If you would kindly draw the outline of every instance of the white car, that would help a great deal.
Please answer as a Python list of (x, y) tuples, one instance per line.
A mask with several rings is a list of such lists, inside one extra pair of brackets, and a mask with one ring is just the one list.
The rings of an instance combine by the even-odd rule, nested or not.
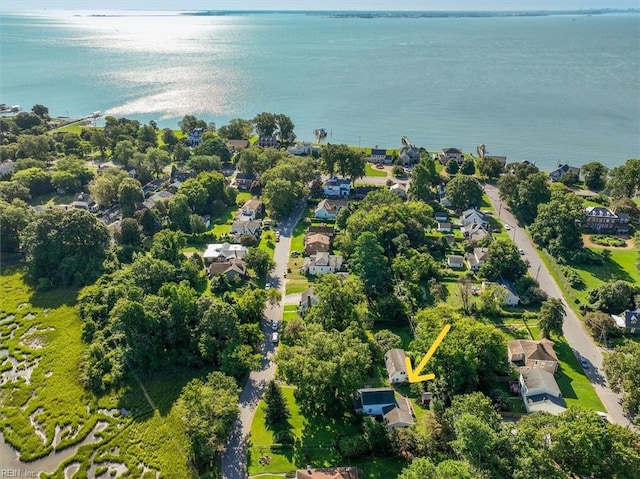
[(267, 282), (265, 286), (265, 290), (269, 290), (271, 287), (271, 286), (270, 282)]
[(521, 255), (525, 255), (525, 253), (523, 249), (519, 249), (519, 254)]
[(506, 224), (505, 223), (505, 228), (507, 231), (511, 230), (511, 229), (510, 225)]
[(273, 332), (271, 338), (271, 342), (274, 343), (278, 343), (279, 339), (279, 333), (277, 332)]

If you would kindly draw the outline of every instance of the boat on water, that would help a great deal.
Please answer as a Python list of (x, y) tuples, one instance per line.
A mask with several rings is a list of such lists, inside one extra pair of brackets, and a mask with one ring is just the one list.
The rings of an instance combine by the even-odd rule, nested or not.
[(327, 130), (324, 128), (319, 128), (314, 130), (314, 134), (316, 138), (317, 142), (319, 142), (323, 139), (327, 137)]

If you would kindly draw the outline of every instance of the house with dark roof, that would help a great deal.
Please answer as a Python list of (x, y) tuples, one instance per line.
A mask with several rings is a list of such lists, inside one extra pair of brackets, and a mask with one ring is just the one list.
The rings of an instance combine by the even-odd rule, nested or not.
[(434, 215), (436, 222), (444, 222), (448, 221), (448, 214), (445, 212), (436, 212)]
[(557, 182), (563, 175), (568, 174), (574, 174), (578, 178), (580, 174), (580, 167), (573, 167), (566, 164), (560, 164), (556, 169), (549, 173), (549, 177), (552, 182)]
[(176, 195), (169, 191), (165, 190), (160, 191), (155, 193), (145, 200), (143, 202), (139, 207), (140, 210), (146, 208), (150, 209), (154, 207), (158, 202), (162, 201), (167, 202)]
[(597, 231), (611, 231), (615, 230), (618, 223), (618, 216), (606, 207), (592, 206), (585, 208), (586, 219), (585, 228)]
[(369, 192), (377, 190), (383, 188), (380, 186), (369, 185), (365, 186), (356, 186), (351, 189), (351, 193), (355, 199), (359, 199), (360, 200), (364, 198)]
[(257, 146), (259, 146), (263, 148), (278, 148), (280, 147), (280, 143), (279, 139), (275, 136), (261, 136), (257, 142)]
[(560, 414), (566, 410), (566, 404), (559, 388), (553, 374), (538, 368), (534, 368), (521, 372), (519, 379), (520, 392), (526, 411), (529, 413), (541, 411), (553, 414)]
[(186, 140), (187, 145), (191, 147), (198, 146), (203, 140), (204, 128), (195, 128), (190, 131)]
[(553, 348), (555, 343), (546, 338), (539, 341), (526, 340), (525, 339), (508, 341), (508, 361), (515, 367), (521, 370), (536, 368), (544, 370), (552, 374), (556, 372), (558, 364), (558, 358)]
[(386, 352), (384, 356), (389, 382), (392, 384), (406, 383), (408, 380), (406, 362), (406, 352), (402, 349), (394, 348)]
[(333, 226), (328, 225), (324, 223), (319, 224), (315, 224), (310, 225), (307, 231), (307, 234), (321, 233), (330, 237), (331, 239), (335, 234), (335, 230)]
[(462, 151), (456, 148), (444, 148), (438, 155), (438, 160), (444, 165), (448, 164), (452, 160), (453, 160), (460, 164), (464, 161), (464, 156)]
[(364, 389), (359, 389), (356, 394), (355, 407), (356, 413), (372, 416), (381, 417), (385, 423), (388, 429), (394, 429), (398, 427), (406, 427), (415, 424), (415, 417), (411, 405), (406, 397), (402, 397), (396, 398), (395, 391), (391, 388), (368, 388)]
[(392, 156), (388, 154), (386, 149), (382, 149), (372, 148), (370, 156), (368, 158), (368, 162), (379, 164), (379, 163), (384, 164), (390, 165), (392, 162)]
[(404, 167), (408, 167), (412, 166), (416, 164), (420, 161), (420, 152), (418, 148), (412, 144), (408, 146), (403, 146), (400, 150), (398, 155), (401, 162)]
[(634, 334), (640, 334), (640, 306), (635, 310), (627, 310), (619, 315), (611, 315), (616, 325), (623, 333)]
[(253, 173), (243, 172), (238, 172), (235, 177), (235, 183), (239, 191), (240, 190), (250, 190), (254, 184), (257, 180), (257, 176)]
[(518, 295), (514, 284), (504, 279), (499, 278), (496, 281), (497, 284), (504, 289), (506, 293), (504, 303), (507, 306), (513, 307), (518, 305), (520, 301), (519, 295)]
[(461, 228), (461, 232), (468, 240), (477, 242), (487, 237), (492, 236), (488, 229), (479, 223), (474, 223), (472, 224)]

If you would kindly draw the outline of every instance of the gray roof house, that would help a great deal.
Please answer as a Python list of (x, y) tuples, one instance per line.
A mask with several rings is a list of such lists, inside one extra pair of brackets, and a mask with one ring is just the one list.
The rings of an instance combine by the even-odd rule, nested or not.
[(464, 156), (461, 150), (454, 148), (444, 148), (442, 152), (438, 154), (438, 158), (440, 162), (445, 166), (449, 161), (454, 160), (461, 164), (464, 160)]
[(635, 310), (627, 310), (619, 315), (611, 315), (617, 327), (624, 333), (635, 334), (640, 334), (640, 307)]
[(558, 359), (553, 349), (554, 343), (548, 339), (543, 339), (539, 341), (525, 340), (513, 340), (508, 342), (508, 361), (521, 370), (525, 370), (535, 368), (542, 369), (550, 373), (555, 373), (557, 369)]
[(579, 177), (580, 173), (580, 168), (570, 166), (566, 164), (560, 164), (556, 169), (549, 173), (549, 177), (552, 182), (558, 181), (564, 174), (568, 173), (572, 173)]
[(473, 253), (466, 253), (466, 257), (469, 268), (473, 271), (478, 271), (488, 258), (489, 254), (488, 252), (488, 248), (474, 248)]
[(342, 256), (336, 255), (331, 255), (327, 252), (320, 252), (305, 258), (302, 269), (312, 275), (334, 273), (342, 268), (343, 259)]
[(398, 427), (406, 427), (415, 423), (414, 414), (408, 399), (404, 397), (396, 398), (395, 391), (391, 388), (367, 388), (358, 390), (356, 395), (355, 408), (356, 413), (365, 414), (371, 416), (381, 416), (383, 419), (388, 429), (394, 429)]
[(405, 351), (401, 349), (396, 348), (388, 351), (384, 354), (385, 363), (388, 375), (389, 381), (392, 384), (404, 383), (408, 381), (407, 373), (406, 360), (405, 362), (406, 356)]
[(547, 412), (553, 414), (560, 414), (566, 410), (566, 404), (559, 388), (552, 373), (550, 373), (542, 369), (534, 368), (521, 372), (519, 379), (520, 392), (526, 411), (530, 413), (540, 411)]
[(475, 223), (479, 223), (481, 225), (486, 229), (490, 228), (489, 227), (489, 222), (487, 216), (479, 210), (473, 208), (464, 211), (460, 217), (460, 222), (462, 226), (469, 226)]
[(447, 258), (447, 266), (453, 269), (460, 269), (464, 268), (464, 259), (462, 256), (456, 255), (448, 255)]

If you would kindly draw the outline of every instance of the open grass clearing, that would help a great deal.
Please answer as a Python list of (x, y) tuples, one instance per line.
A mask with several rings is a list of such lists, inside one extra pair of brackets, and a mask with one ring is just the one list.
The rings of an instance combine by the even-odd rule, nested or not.
[(365, 168), (365, 176), (372, 177), (386, 177), (388, 176), (387, 172), (383, 169), (379, 169), (374, 167), (371, 163), (366, 163)]

